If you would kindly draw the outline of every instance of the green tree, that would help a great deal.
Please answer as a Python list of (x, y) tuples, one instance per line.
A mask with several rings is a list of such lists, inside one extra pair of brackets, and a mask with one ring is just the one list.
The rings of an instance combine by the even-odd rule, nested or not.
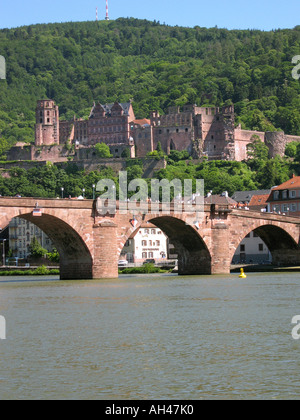
[(35, 258), (41, 258), (47, 255), (48, 251), (42, 247), (37, 238), (35, 237), (33, 237), (29, 247), (30, 255)]
[(300, 144), (296, 142), (292, 142), (288, 144), (287, 143), (285, 150), (285, 155), (292, 158), (296, 157), (297, 151), (297, 145)]
[(264, 160), (268, 159), (269, 150), (267, 146), (262, 142), (258, 136), (255, 135), (251, 137), (253, 141), (247, 145), (247, 154), (248, 158), (253, 159), (259, 159)]

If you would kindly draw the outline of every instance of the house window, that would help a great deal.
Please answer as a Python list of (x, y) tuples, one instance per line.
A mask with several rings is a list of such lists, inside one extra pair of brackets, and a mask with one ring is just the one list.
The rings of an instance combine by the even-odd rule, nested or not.
[(142, 242), (142, 246), (145, 246), (143, 247), (147, 246), (147, 241), (143, 240)]
[(258, 248), (261, 253), (263, 250), (263, 245), (261, 242), (259, 245), (258, 243)]
[(296, 196), (296, 191), (295, 190), (291, 190), (289, 193), (290, 198), (295, 198)]
[(278, 213), (279, 211), (280, 213), (280, 205), (273, 205), (273, 211)]
[(246, 245), (242, 244), (240, 246), (240, 252), (245, 252), (245, 246)]
[(286, 190), (282, 192), (282, 198), (285, 199), (287, 198), (287, 192), (288, 194), (287, 190)]
[(148, 254), (148, 258), (153, 258), (154, 256), (153, 252), (149, 252)]
[(143, 252), (142, 255), (142, 259), (146, 259), (147, 257), (147, 252)]
[(290, 208), (292, 212), (296, 212), (297, 210), (297, 204), (293, 203), (290, 205)]
[(279, 196), (279, 191), (274, 191), (273, 195), (273, 199), (276, 200), (278, 200)]
[(155, 234), (156, 232), (156, 230), (155, 229), (151, 229), (151, 234)]

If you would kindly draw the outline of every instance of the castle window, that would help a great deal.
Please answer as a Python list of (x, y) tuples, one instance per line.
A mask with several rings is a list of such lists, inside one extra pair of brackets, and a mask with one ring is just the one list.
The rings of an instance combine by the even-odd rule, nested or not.
[(211, 139), (214, 139), (214, 137), (215, 136), (211, 135)]
[(47, 118), (47, 123), (51, 122), (50, 121), (50, 118)]

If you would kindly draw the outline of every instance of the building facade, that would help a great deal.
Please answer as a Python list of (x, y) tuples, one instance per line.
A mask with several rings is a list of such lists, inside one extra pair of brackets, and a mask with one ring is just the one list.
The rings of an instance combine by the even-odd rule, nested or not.
[(22, 218), (16, 217), (9, 222), (9, 247), (12, 252), (13, 256), (18, 258), (25, 259), (29, 256), (30, 252), (29, 248), (32, 240), (35, 236), (42, 247), (46, 249), (50, 252), (53, 250), (53, 244), (49, 237), (40, 229), (35, 225), (29, 222)]
[(268, 207), (268, 211), (271, 212), (293, 216), (300, 216), (300, 176), (293, 176), (291, 179), (276, 187), (272, 188), (270, 195), (267, 201)]
[(168, 255), (168, 238), (159, 228), (149, 223), (148, 224), (142, 225), (141, 228), (134, 232), (131, 236), (127, 241), (122, 251), (121, 255), (121, 259), (126, 259), (130, 263), (142, 263), (148, 259), (152, 259), (156, 262), (161, 262), (167, 259)]
[(233, 263), (238, 264), (242, 263), (251, 264), (255, 264), (272, 263), (272, 257), (270, 252), (268, 248), (262, 239), (257, 235), (255, 231), (248, 234), (243, 240), (238, 247), (234, 255), (233, 259)]

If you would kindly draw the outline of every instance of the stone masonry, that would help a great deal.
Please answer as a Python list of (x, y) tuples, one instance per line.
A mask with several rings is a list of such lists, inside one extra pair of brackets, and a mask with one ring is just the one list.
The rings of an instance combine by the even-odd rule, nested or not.
[[(123, 214), (117, 209), (115, 214), (98, 214), (95, 200), (47, 199), (19, 198), (9, 198), (1, 197), (0, 202), (0, 227), (5, 228), (13, 217), (17, 216), (34, 223), (46, 233), (60, 253), (60, 279), (89, 279), (114, 278), (118, 277), (118, 260), (125, 243), (128, 239), (143, 223), (150, 222), (162, 230), (176, 247), (179, 255), (179, 273), (183, 275), (216, 274), (228, 274), (233, 256), (240, 243), (249, 232), (254, 231), (261, 237), (268, 247), (272, 255), (274, 263), (280, 265), (300, 265), (300, 250), (299, 246), (300, 230), (300, 222), (298, 218), (274, 214), (232, 209), (228, 206), (205, 205), (203, 212), (199, 214), (191, 212), (176, 214), (172, 208), (170, 214), (165, 214), (160, 210), (153, 213), (149, 204), (150, 213), (144, 214), (136, 211)], [(40, 209), (41, 213), (36, 216), (36, 209)]]

